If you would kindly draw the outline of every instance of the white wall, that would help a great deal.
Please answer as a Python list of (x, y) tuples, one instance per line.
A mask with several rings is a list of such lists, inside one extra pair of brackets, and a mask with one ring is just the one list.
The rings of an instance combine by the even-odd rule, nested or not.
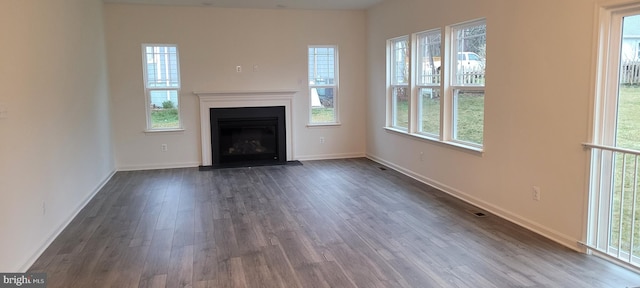
[[(481, 0), (460, 0), (438, 1), (405, 0), (401, 1), (385, 1), (368, 12), (368, 81), (367, 154), (371, 157), (400, 169), (404, 172), (539, 232), (573, 248), (583, 236), (585, 208), (587, 193), (588, 154), (580, 144), (589, 140), (594, 16), (594, 1), (584, 0)], [(385, 131), (385, 41), (390, 38), (478, 18), (487, 18), (487, 56), (484, 141), (485, 153), (482, 155)], [(532, 200), (532, 185), (541, 186), (541, 201)], [(419, 152), (424, 152), (425, 161), (420, 161)]]
[[(106, 18), (110, 83), (113, 108), (114, 141), (117, 167), (122, 170), (200, 165), (200, 123), (197, 97), (191, 94), (195, 91), (229, 91), (295, 89), (300, 91), (294, 99), (293, 124), (294, 159), (306, 159), (363, 156), (365, 151), (365, 105), (366, 17), (365, 11), (312, 11), (229, 9), (208, 7), (179, 7), (106, 4)], [(180, 91), (184, 132), (145, 134), (145, 102), (142, 78), (141, 43), (175, 43), (179, 46), (182, 87)], [(308, 128), (307, 54), (307, 46), (313, 44), (338, 44), (340, 56), (340, 91), (341, 127)], [(161, 144), (168, 144), (168, 152), (161, 152)], [(237, 65), (243, 66), (243, 73), (234, 72)], [(325, 137), (327, 143), (320, 145), (319, 137)], [(257, 73), (252, 71), (254, 64), (259, 66)]]
[[(6, 110), (6, 118), (0, 119), (0, 262), (0, 272), (24, 271), (75, 214), (84, 203), (110, 176), (114, 169), (110, 132), (109, 105), (103, 20), (103, 3), (99, 0), (2, 0), (0, 4), (0, 51), (0, 86), (4, 89), (0, 95), (0, 103)], [(43, 214), (43, 203), (47, 205)]]

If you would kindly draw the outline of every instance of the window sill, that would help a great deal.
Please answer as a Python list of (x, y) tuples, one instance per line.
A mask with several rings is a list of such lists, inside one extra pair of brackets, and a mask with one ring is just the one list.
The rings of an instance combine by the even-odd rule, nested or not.
[(448, 147), (452, 147), (456, 149), (461, 151), (468, 152), (481, 156), (484, 154), (484, 149), (462, 143), (450, 141), (441, 141), (437, 139), (423, 135), (414, 133), (409, 133), (406, 131), (391, 127), (384, 127), (384, 129), (390, 132), (400, 135), (429, 142)]
[(327, 127), (335, 126), (339, 126), (343, 125), (339, 122), (336, 122), (332, 123), (308, 123), (306, 126), (309, 128), (316, 128)]
[(183, 132), (186, 130), (183, 128), (177, 128), (175, 129), (155, 129), (151, 130), (147, 129), (143, 131), (146, 134), (151, 134), (168, 133)]

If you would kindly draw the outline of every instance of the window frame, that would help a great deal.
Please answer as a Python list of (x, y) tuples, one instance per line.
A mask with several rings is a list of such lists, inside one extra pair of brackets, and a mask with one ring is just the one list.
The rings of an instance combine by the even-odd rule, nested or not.
[[(620, 105), (622, 69), (624, 48), (624, 17), (640, 15), (640, 4), (619, 2), (598, 6), (597, 33), (594, 43), (596, 54), (592, 64), (594, 68), (590, 122), (590, 143), (583, 143), (584, 146), (591, 149), (588, 170), (590, 175), (588, 181), (589, 191), (585, 224), (586, 228), (583, 234), (587, 251), (624, 266), (637, 269), (640, 261), (636, 252), (629, 253), (624, 247), (623, 233), (626, 220), (618, 215), (614, 216), (614, 211), (621, 213), (624, 204), (613, 204), (619, 201), (624, 203), (625, 192), (632, 192), (637, 183), (626, 186), (624, 182), (625, 176), (616, 176), (617, 172), (624, 175), (629, 168), (632, 173), (629, 177), (633, 178), (635, 174), (633, 156), (637, 150), (630, 147), (621, 146), (617, 138)], [(637, 246), (632, 240), (628, 250), (634, 251)], [(626, 164), (632, 166), (625, 169)], [(622, 182), (621, 187), (615, 187)]]
[[(618, 115), (620, 87), (619, 83), (621, 75), (620, 67), (619, 67), (621, 60), (623, 35), (623, 25), (624, 17), (631, 16), (640, 12), (640, 4), (625, 5), (620, 8), (604, 8), (600, 10), (601, 15), (600, 24), (603, 27), (601, 39), (598, 39), (599, 43), (599, 50), (597, 68), (597, 84), (595, 93), (594, 116), (595, 121), (593, 129), (593, 137), (592, 141), (596, 144), (620, 148), (616, 140), (617, 136)], [(611, 79), (616, 79), (616, 81), (611, 81)]]
[[(386, 120), (385, 129), (402, 134), (440, 143), (476, 152), (483, 153), (484, 149), (485, 128), (484, 115), (485, 106), (483, 95), (482, 114), (483, 119), (482, 126), (482, 143), (477, 143), (460, 139), (456, 139), (457, 107), (456, 97), (458, 92), (470, 92), (481, 91), (485, 96), (486, 90), (486, 60), (482, 63), (481, 84), (461, 84), (455, 82), (456, 72), (458, 65), (458, 57), (455, 45), (456, 38), (454, 34), (458, 30), (481, 25), (485, 26), (484, 36), (485, 40), (484, 44), (486, 47), (487, 25), (486, 18), (480, 18), (451, 25), (417, 32), (407, 35), (388, 39), (386, 43), (387, 49), (386, 55), (387, 59), (386, 75), (387, 79), (386, 104)], [(440, 56), (441, 68), (439, 78), (440, 83), (425, 83), (418, 78), (422, 76), (420, 62), (421, 57), (420, 37), (429, 33), (436, 33), (440, 32)], [(422, 89), (439, 89), (440, 97), (439, 134), (425, 132), (422, 121)], [(398, 84), (393, 82), (394, 75), (393, 44), (402, 39), (408, 39), (409, 59), (408, 63), (409, 69), (408, 84)], [(394, 121), (396, 121), (396, 111), (394, 93), (395, 87), (406, 87), (410, 91), (408, 128), (398, 127)]]
[[(334, 54), (334, 84), (322, 84), (324, 85), (311, 84), (309, 80), (312, 75), (307, 75), (308, 90), (309, 96), (309, 108), (308, 110), (309, 114), (307, 126), (331, 126), (340, 125), (339, 108), (339, 64), (339, 49), (338, 45), (308, 45), (307, 50), (307, 59), (310, 57), (309, 50), (313, 48), (333, 48)], [(333, 101), (334, 117), (333, 121), (325, 122), (313, 122), (313, 105), (312, 100), (313, 94), (312, 90), (314, 89), (333, 88)], [(309, 70), (310, 62), (308, 59), (307, 63), (307, 74)]]
[[(458, 92), (469, 92), (482, 91), (483, 95), (486, 95), (486, 84), (458, 83), (457, 79), (459, 79), (457, 74), (458, 70), (459, 53), (466, 51), (458, 51), (456, 31), (481, 25), (486, 25), (486, 19), (478, 19), (449, 26), (449, 49), (450, 53), (448, 69), (450, 74), (448, 84), (449, 91), (447, 95), (451, 104), (450, 115), (450, 120), (448, 132), (450, 133), (446, 139), (449, 141), (463, 145), (473, 147), (478, 149), (482, 149), (484, 144), (484, 122), (483, 125), (483, 143), (478, 143), (457, 139), (457, 126), (458, 114), (456, 113), (458, 108), (457, 102)], [(483, 101), (483, 112), (484, 110), (484, 99)], [(486, 37), (486, 29), (485, 31), (485, 39)], [(486, 75), (485, 71), (482, 75)]]
[[(180, 93), (181, 85), (180, 70), (179, 49), (177, 44), (144, 43), (141, 45), (142, 55), (143, 77), (143, 82), (145, 97), (145, 101), (146, 127), (145, 132), (157, 132), (180, 131), (184, 131), (181, 114), (181, 100)], [(167, 47), (175, 48), (176, 62), (176, 80), (175, 78), (176, 85), (155, 86), (151, 87), (149, 84), (148, 58), (147, 49), (149, 47), (153, 48), (160, 47), (169, 48)], [(162, 128), (154, 128), (152, 121), (152, 99), (151, 94), (156, 91), (175, 91), (176, 97), (176, 108), (178, 115), (178, 127)]]
[[(407, 127), (403, 127), (396, 124), (398, 118), (396, 114), (397, 108), (396, 94), (394, 92), (398, 88), (404, 88), (411, 96), (410, 85), (412, 82), (411, 56), (412, 50), (411, 45), (412, 41), (409, 35), (404, 35), (402, 36), (387, 40), (387, 91), (388, 105), (386, 124), (387, 127), (408, 133), (412, 127), (411, 120), (413, 114), (411, 110), (413, 100), (410, 98), (414, 98), (409, 95), (407, 122), (408, 120)], [(405, 63), (406, 66), (405, 71), (408, 75), (406, 75), (406, 83), (399, 83), (393, 79), (397, 79), (397, 70), (395, 65), (396, 61), (394, 44), (405, 40), (407, 43), (406, 47), (407, 51), (406, 54), (408, 59)]]

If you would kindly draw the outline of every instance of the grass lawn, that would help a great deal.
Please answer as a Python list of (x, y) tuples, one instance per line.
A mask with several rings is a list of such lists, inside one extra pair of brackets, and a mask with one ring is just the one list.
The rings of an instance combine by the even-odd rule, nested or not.
[(395, 116), (396, 116), (394, 120), (393, 126), (397, 127), (408, 128), (409, 116), (409, 101), (407, 100), (398, 100), (394, 108), (395, 110)]
[(429, 94), (422, 96), (421, 114), (421, 118), (422, 126), (420, 131), (436, 135), (440, 135), (440, 97), (432, 97), (431, 98)]
[(312, 108), (312, 112), (311, 121), (313, 123), (331, 123), (335, 122), (335, 113), (334, 108), (327, 108), (321, 107), (323, 108)]
[(154, 109), (151, 113), (152, 128), (179, 128), (179, 124), (178, 111), (176, 108), (172, 108), (168, 109)]
[[(454, 123), (456, 131), (454, 138), (458, 140), (481, 144), (483, 143), (484, 109), (484, 93), (467, 92), (458, 94), (457, 101), (457, 121)], [(440, 97), (423, 97), (421, 112), (422, 131), (435, 134), (439, 134), (440, 124)], [(396, 126), (408, 128), (408, 101), (398, 101), (396, 108)]]
[(458, 93), (456, 104), (456, 112), (457, 118), (454, 124), (455, 128), (454, 138), (458, 140), (470, 142), (479, 144), (483, 144), (484, 112), (484, 92), (470, 92), (462, 92)]
[(622, 86), (620, 90), (619, 101), (618, 122), (616, 143), (618, 147), (630, 148), (631, 149), (640, 150), (640, 86)]
[[(636, 169), (635, 159), (630, 155), (626, 156), (626, 164), (622, 154), (615, 156), (615, 169), (614, 174), (612, 216), (611, 223), (612, 223), (610, 245), (617, 246), (620, 241), (622, 250), (628, 252), (630, 249), (633, 234), (634, 255), (640, 256), (640, 211), (633, 215), (633, 207), (635, 203), (640, 203), (640, 194), (635, 196), (636, 201), (633, 201), (633, 187), (636, 186), (639, 194), (640, 192), (640, 183), (636, 182), (636, 177), (640, 178), (640, 169)], [(640, 86), (626, 86), (622, 85), (620, 91), (618, 103), (618, 113), (616, 137), (616, 146), (629, 149), (640, 150)], [(622, 233), (620, 233), (620, 219), (622, 222)], [(621, 199), (625, 199), (624, 200), (621, 207)], [(636, 219), (632, 226), (632, 219)], [(621, 220), (620, 215), (624, 215)]]

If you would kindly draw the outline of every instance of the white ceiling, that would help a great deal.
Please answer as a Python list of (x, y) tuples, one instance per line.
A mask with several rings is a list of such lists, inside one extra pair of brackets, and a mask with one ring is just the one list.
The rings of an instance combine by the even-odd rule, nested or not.
[(382, 1), (383, 0), (102, 0), (106, 3), (120, 3), (141, 4), (164, 5), (190, 6), (238, 8), (271, 9), (310, 9), (333, 10), (359, 10), (366, 9)]

